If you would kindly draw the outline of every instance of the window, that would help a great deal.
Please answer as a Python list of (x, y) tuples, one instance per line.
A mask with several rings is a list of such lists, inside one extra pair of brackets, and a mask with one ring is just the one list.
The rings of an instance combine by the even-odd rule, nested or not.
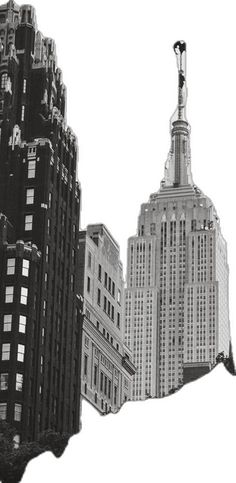
[(117, 386), (114, 386), (114, 405), (118, 404), (117, 403)]
[(8, 373), (1, 373), (0, 376), (0, 391), (8, 390)]
[(28, 277), (29, 275), (29, 260), (23, 259), (22, 264), (22, 275)]
[(101, 282), (102, 272), (102, 268), (100, 264), (98, 266), (98, 278)]
[(107, 272), (105, 272), (104, 280), (104, 284), (107, 289), (107, 285), (108, 277)]
[(14, 410), (14, 420), (17, 421), (21, 421), (22, 411), (22, 405), (18, 403), (15, 403)]
[(49, 263), (49, 255), (50, 249), (48, 244), (46, 247), (46, 254), (45, 259), (46, 263)]
[(15, 273), (15, 258), (8, 258), (7, 261), (7, 275), (14, 275)]
[(51, 222), (50, 217), (47, 222), (47, 230), (49, 236), (51, 233)]
[(45, 317), (46, 316), (47, 308), (47, 302), (48, 301), (44, 300), (43, 305), (43, 316)]
[(120, 328), (120, 314), (118, 311), (117, 316), (117, 326), (119, 330)]
[(100, 305), (101, 303), (101, 291), (98, 287), (97, 298), (97, 304)]
[(100, 377), (100, 390), (102, 393), (103, 389), (103, 372), (101, 372)]
[(29, 205), (34, 204), (34, 192), (35, 192), (34, 188), (30, 188), (26, 190), (26, 204)]
[(7, 412), (7, 403), (0, 403), (0, 420), (6, 420)]
[(87, 372), (88, 358), (86, 354), (84, 357), (84, 376), (87, 376)]
[(98, 385), (97, 384), (97, 374), (98, 368), (96, 364), (94, 367), (94, 386)]
[(20, 315), (19, 320), (19, 332), (24, 333), (26, 332), (26, 316), (22, 315)]
[(75, 283), (75, 278), (73, 274), (71, 276), (71, 281), (70, 279), (71, 285), (71, 291), (74, 291)]
[(111, 399), (111, 381), (112, 380), (108, 379), (108, 398)]
[(25, 231), (32, 231), (33, 223), (33, 216), (31, 213), (30, 215), (26, 215), (25, 218)]
[(13, 301), (14, 291), (14, 287), (12, 286), (7, 286), (5, 289), (5, 303), (12, 303)]
[(90, 293), (90, 277), (87, 277), (87, 292)]
[(3, 316), (3, 331), (6, 332), (10, 332), (12, 328), (12, 315), (8, 314)]
[(121, 301), (121, 293), (120, 289), (118, 289), (117, 297), (117, 301), (120, 305)]
[(21, 287), (21, 292), (20, 303), (24, 305), (27, 305), (28, 293), (28, 288), (24, 287)]
[(88, 268), (90, 268), (91, 270), (92, 258), (91, 252), (88, 252)]
[(21, 121), (24, 121), (25, 115), (25, 107), (23, 104), (21, 112)]
[(17, 361), (22, 362), (24, 362), (25, 346), (21, 344), (18, 344), (17, 357)]
[(17, 434), (13, 437), (14, 447), (16, 449), (18, 449), (20, 444), (20, 436), (21, 435)]
[(106, 312), (107, 304), (107, 299), (105, 295), (104, 298), (103, 310)]
[(40, 358), (40, 373), (43, 374), (44, 366), (44, 358), (42, 355)]
[(104, 394), (107, 395), (107, 376), (105, 376), (104, 379)]
[(34, 160), (30, 160), (32, 161), (28, 161), (28, 178), (35, 178), (36, 168), (36, 161)]
[(2, 355), (1, 359), (4, 360), (9, 360), (10, 358), (10, 343), (3, 343), (2, 346)]
[(23, 374), (19, 373), (16, 373), (16, 388), (15, 386), (16, 391), (20, 391), (20, 393), (23, 389)]
[(7, 73), (3, 73), (1, 77), (1, 89), (5, 89), (6, 85), (7, 85), (8, 75)]
[(27, 82), (25, 78), (23, 81), (23, 93), (26, 93), (26, 88)]

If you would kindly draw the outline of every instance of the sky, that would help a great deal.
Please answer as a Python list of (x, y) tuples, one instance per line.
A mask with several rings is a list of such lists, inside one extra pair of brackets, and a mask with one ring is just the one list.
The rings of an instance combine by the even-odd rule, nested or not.
[[(45, 36), (54, 38), (57, 46), (58, 60), (67, 89), (67, 121), (78, 137), (79, 149), (78, 175), (82, 188), (82, 204), (81, 227), (98, 222), (105, 223), (121, 247), (121, 258), (125, 268), (128, 237), (135, 234), (140, 205), (148, 200), (150, 193), (157, 191), (164, 172), (164, 166), (170, 145), (169, 120), (176, 107), (177, 97), (177, 73), (175, 56), (172, 47), (175, 40), (185, 40), (187, 44), (187, 79), (188, 93), (187, 116), (191, 126), (192, 170), (195, 183), (211, 198), (217, 209), (221, 222), (222, 231), (228, 245), (228, 258), (230, 270), (230, 313), (233, 341), (236, 348), (236, 310), (234, 293), (236, 284), (235, 180), (236, 176), (235, 129), (236, 95), (236, 49), (234, 2), (229, 0), (221, 1), (196, 2), (167, 0), (161, 2), (156, 0), (70, 0), (60, 3), (55, 0), (33, 0), (36, 8), (39, 28)], [(208, 383), (198, 382), (199, 398), (190, 400), (189, 387), (178, 395), (182, 404), (176, 405), (178, 418), (184, 415), (188, 402), (193, 406), (193, 419), (197, 413), (199, 403), (204, 425), (198, 443), (209, 437), (209, 445), (205, 448), (214, 459), (211, 446), (215, 447), (216, 433), (209, 435), (206, 414), (201, 403)], [(142, 446), (147, 467), (149, 462), (145, 446), (160, 440), (166, 441), (163, 426), (154, 433), (152, 423), (161, 401), (156, 401), (146, 410), (134, 409), (139, 424), (145, 418), (147, 429), (143, 434)], [(119, 466), (120, 458), (127, 457), (123, 450), (123, 440), (114, 436), (113, 473), (124, 471)], [(86, 436), (86, 426), (93, 417), (91, 408), (84, 410), (83, 422), (84, 426), (83, 432), (79, 435), (78, 450), (82, 459), (86, 457), (82, 443)], [(188, 425), (185, 421), (179, 430), (181, 443), (189, 445), (196, 443), (195, 437), (188, 432)], [(124, 440), (128, 438), (135, 444), (134, 434), (126, 433), (126, 412), (119, 416)], [(106, 460), (101, 457), (101, 462), (97, 461), (98, 481), (103, 481)], [(129, 448), (130, 467), (125, 471), (132, 481), (132, 463), (136, 456), (133, 450)], [(224, 375), (222, 379), (223, 389), (226, 380), (235, 387), (235, 380)], [(217, 425), (221, 425), (224, 417), (218, 406)], [(222, 437), (230, 438), (229, 427), (225, 427), (225, 434), (222, 428)], [(215, 401), (211, 397), (206, 403), (208, 412)], [(98, 439), (107, 447), (108, 441), (95, 433)], [(200, 454), (196, 454), (198, 470)], [(214, 462), (207, 469), (213, 472)], [(92, 420), (95, 427), (97, 414)], [(181, 468), (187, 462), (180, 461)], [(155, 458), (152, 448), (151, 457)], [(171, 438), (171, 426), (168, 430)]]
[(169, 122), (177, 104), (177, 71), (175, 55), (172, 48), (176, 40), (185, 40), (187, 44), (187, 80), (188, 92), (187, 115), (191, 128), (192, 169), (194, 181), (214, 203), (221, 221), (222, 232), (228, 244), (228, 258), (230, 270), (230, 286), (232, 330), (236, 338), (236, 308), (232, 304), (236, 282), (236, 233), (234, 222), (236, 163), (235, 142), (236, 82), (234, 2), (229, 1), (199, 2), (193, 5), (187, 1), (121, 0), (68, 0), (60, 5), (56, 0), (34, 0), (39, 28), (44, 35), (56, 39), (58, 63), (63, 72), (63, 78), (67, 88), (67, 122), (78, 137), (79, 151), (78, 174), (82, 189), (81, 229), (92, 223), (105, 223), (120, 246), (125, 276), (127, 240), (136, 233), (137, 220), (141, 204), (147, 201), (151, 193), (159, 189), (170, 145)]
[(164, 483), (200, 483), (233, 481), (235, 474), (235, 464), (236, 422), (235, 413), (236, 385), (233, 377), (226, 372), (223, 366), (219, 366), (207, 376), (186, 386), (176, 394), (166, 398), (141, 402), (128, 402), (117, 415), (100, 416), (88, 403), (83, 402), (83, 432), (71, 438), (68, 446), (62, 457), (57, 460), (49, 451), (29, 464), (22, 483), (64, 483), (68, 481), (72, 483), (129, 483), (159, 482)]

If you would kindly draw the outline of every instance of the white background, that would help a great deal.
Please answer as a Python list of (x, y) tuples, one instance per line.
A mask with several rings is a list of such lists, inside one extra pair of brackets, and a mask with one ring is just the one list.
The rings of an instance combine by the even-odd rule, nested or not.
[[(55, 0), (34, 0), (39, 28), (44, 35), (54, 38), (57, 45), (58, 59), (68, 91), (67, 121), (78, 137), (80, 152), (78, 173), (82, 186), (82, 229), (89, 223), (104, 222), (120, 244), (122, 261), (126, 263), (127, 238), (135, 233), (140, 204), (148, 200), (149, 194), (157, 190), (164, 173), (164, 165), (169, 148), (169, 119), (176, 106), (177, 94), (177, 77), (176, 62), (172, 47), (175, 41), (181, 39), (187, 42), (188, 119), (192, 127), (192, 168), (195, 183), (213, 200), (221, 220), (222, 231), (228, 243), (228, 254), (230, 270), (230, 309), (233, 340), (236, 346), (236, 309), (234, 291), (236, 280), (235, 180), (236, 174), (235, 132), (236, 124), (236, 43), (234, 1), (205, 1), (139, 0), (68, 0), (61, 3)], [(236, 432), (235, 407), (236, 383), (222, 368), (218, 368), (211, 375), (164, 400), (127, 404), (118, 415), (102, 418), (86, 404), (83, 408), (83, 432), (73, 438), (64, 456), (57, 462), (52, 455), (45, 455), (29, 465), (23, 482), (80, 481), (114, 482), (123, 481), (197, 482), (220, 481), (234, 474), (233, 448)], [(233, 443), (228, 455), (229, 438)]]

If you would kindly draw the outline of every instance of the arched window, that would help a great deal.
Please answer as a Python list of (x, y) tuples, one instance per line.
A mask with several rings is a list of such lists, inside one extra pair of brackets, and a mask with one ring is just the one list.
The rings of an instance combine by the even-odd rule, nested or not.
[(7, 73), (3, 73), (1, 77), (1, 89), (5, 89), (6, 85), (7, 85), (8, 75)]

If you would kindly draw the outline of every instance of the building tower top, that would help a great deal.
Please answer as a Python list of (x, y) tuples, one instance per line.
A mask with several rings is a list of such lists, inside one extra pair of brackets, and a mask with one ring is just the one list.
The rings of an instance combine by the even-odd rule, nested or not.
[(166, 187), (170, 186), (177, 187), (189, 185), (193, 185), (190, 161), (191, 161), (190, 148), (190, 126), (187, 120), (186, 115), (187, 88), (186, 85), (186, 43), (183, 41), (177, 41), (173, 47), (177, 58), (178, 78), (178, 102), (177, 107), (170, 121), (171, 147), (165, 167), (165, 176), (162, 182), (162, 187)]

